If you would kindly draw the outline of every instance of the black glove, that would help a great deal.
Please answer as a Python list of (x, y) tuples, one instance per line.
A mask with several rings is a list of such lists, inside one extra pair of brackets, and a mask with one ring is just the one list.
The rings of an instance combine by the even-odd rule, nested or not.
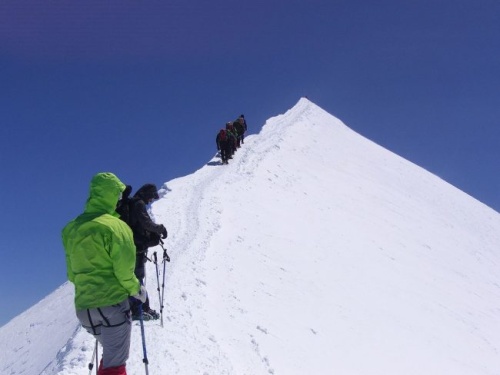
[(161, 224), (162, 229), (161, 236), (162, 239), (166, 239), (168, 235), (167, 229), (162, 225)]
[(160, 243), (160, 234), (159, 234), (152, 232), (151, 232), (149, 237), (149, 241), (147, 243), (147, 247), (151, 247), (156, 246)]

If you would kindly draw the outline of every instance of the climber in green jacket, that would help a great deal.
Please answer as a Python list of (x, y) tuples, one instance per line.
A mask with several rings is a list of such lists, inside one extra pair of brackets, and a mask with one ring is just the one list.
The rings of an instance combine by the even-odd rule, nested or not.
[(98, 173), (93, 178), (90, 185), (90, 194), (83, 213), (66, 225), (62, 232), (62, 240), (65, 249), (68, 279), (75, 285), (75, 306), (77, 316), (84, 328), (96, 337), (103, 347), (103, 355), (99, 374), (126, 374), (125, 365), (129, 355), (131, 327), (130, 310), (128, 297), (132, 296), (144, 302), (148, 294), (134, 274), (136, 252), (132, 232), (126, 223), (120, 220), (114, 209), (126, 186), (112, 173)]

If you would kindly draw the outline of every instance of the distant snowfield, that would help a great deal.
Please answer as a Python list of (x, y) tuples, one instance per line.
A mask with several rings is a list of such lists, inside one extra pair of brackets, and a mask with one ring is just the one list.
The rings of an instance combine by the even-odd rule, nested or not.
[[(500, 375), (500, 214), (435, 176), (353, 132), (340, 121), (303, 97), (286, 113), (268, 120), (259, 134), (249, 136), (228, 165), (221, 165), (216, 156), (194, 174), (167, 182), (160, 191), (161, 199), (151, 207), (155, 221), (166, 225), (170, 234), (166, 242), (172, 262), (167, 264), (163, 329), (158, 321), (146, 322), (146, 340), (150, 375), (179, 374), (228, 374), (449, 375)], [(74, 314), (72, 284), (66, 284), (0, 329), (0, 374), (87, 375), (95, 340), (80, 328)], [(134, 322), (132, 350), (127, 366), (128, 375), (145, 374), (139, 325)], [(153, 308), (160, 309), (154, 265), (149, 262), (147, 284)], [(149, 250), (162, 257), (161, 247)]]

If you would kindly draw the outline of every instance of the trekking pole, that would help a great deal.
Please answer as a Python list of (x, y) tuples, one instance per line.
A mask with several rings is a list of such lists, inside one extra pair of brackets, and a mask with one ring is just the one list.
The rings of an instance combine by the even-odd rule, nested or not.
[(159, 299), (160, 308), (161, 322), (161, 327), (163, 327), (163, 320), (162, 309), (163, 311), (162, 299), (160, 293), (159, 274), (158, 264), (157, 259), (157, 255), (156, 250), (153, 254), (154, 262), (156, 270), (157, 282), (157, 288)]
[(146, 347), (145, 334), (143, 318), (143, 305), (141, 301), (139, 304), (140, 325), (141, 329), (141, 333), (143, 350), (143, 362), (145, 365), (145, 369), (146, 375), (149, 375), (148, 366), (148, 361)]
[(160, 308), (161, 320), (161, 325), (163, 328), (163, 309), (165, 282), (165, 278), (166, 262), (170, 262), (170, 258), (167, 253), (167, 249), (163, 246), (164, 244), (162, 240), (160, 238), (160, 245), (162, 248), (164, 252), (163, 253), (163, 267), (162, 286), (162, 290), (160, 302), (161, 310)]
[(94, 358), (96, 361), (96, 375), (98, 371), (98, 353), (97, 355), (98, 347), (98, 342), (96, 338), (95, 346), (93, 351), (92, 358), (88, 365), (89, 373), (89, 375), (91, 375), (94, 364)]
[(96, 350), (95, 348), (96, 354), (96, 375), (98, 375), (99, 361), (99, 355), (98, 346), (98, 342), (96, 339)]

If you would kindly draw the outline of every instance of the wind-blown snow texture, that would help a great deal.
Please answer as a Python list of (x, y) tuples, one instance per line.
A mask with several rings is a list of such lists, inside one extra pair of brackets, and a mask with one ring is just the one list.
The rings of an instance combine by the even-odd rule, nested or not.
[[(303, 97), (289, 112), (268, 120), (258, 135), (250, 135), (228, 166), (221, 165), (216, 157), (192, 175), (170, 181), (161, 188), (161, 199), (151, 207), (155, 220), (166, 225), (170, 234), (166, 244), (173, 262), (167, 264), (164, 328), (157, 321), (145, 323), (150, 375), (179, 374), (334, 374), (345, 375), (500, 374), (500, 218), (499, 214), (430, 173), (367, 140)], [(78, 326), (72, 304), (73, 286), (68, 283), (0, 329), (0, 374), (87, 374), (95, 340)], [(129, 375), (145, 373), (139, 325), (134, 323), (131, 353), (127, 366)], [(153, 307), (159, 309), (155, 268), (149, 262), (147, 283)]]

